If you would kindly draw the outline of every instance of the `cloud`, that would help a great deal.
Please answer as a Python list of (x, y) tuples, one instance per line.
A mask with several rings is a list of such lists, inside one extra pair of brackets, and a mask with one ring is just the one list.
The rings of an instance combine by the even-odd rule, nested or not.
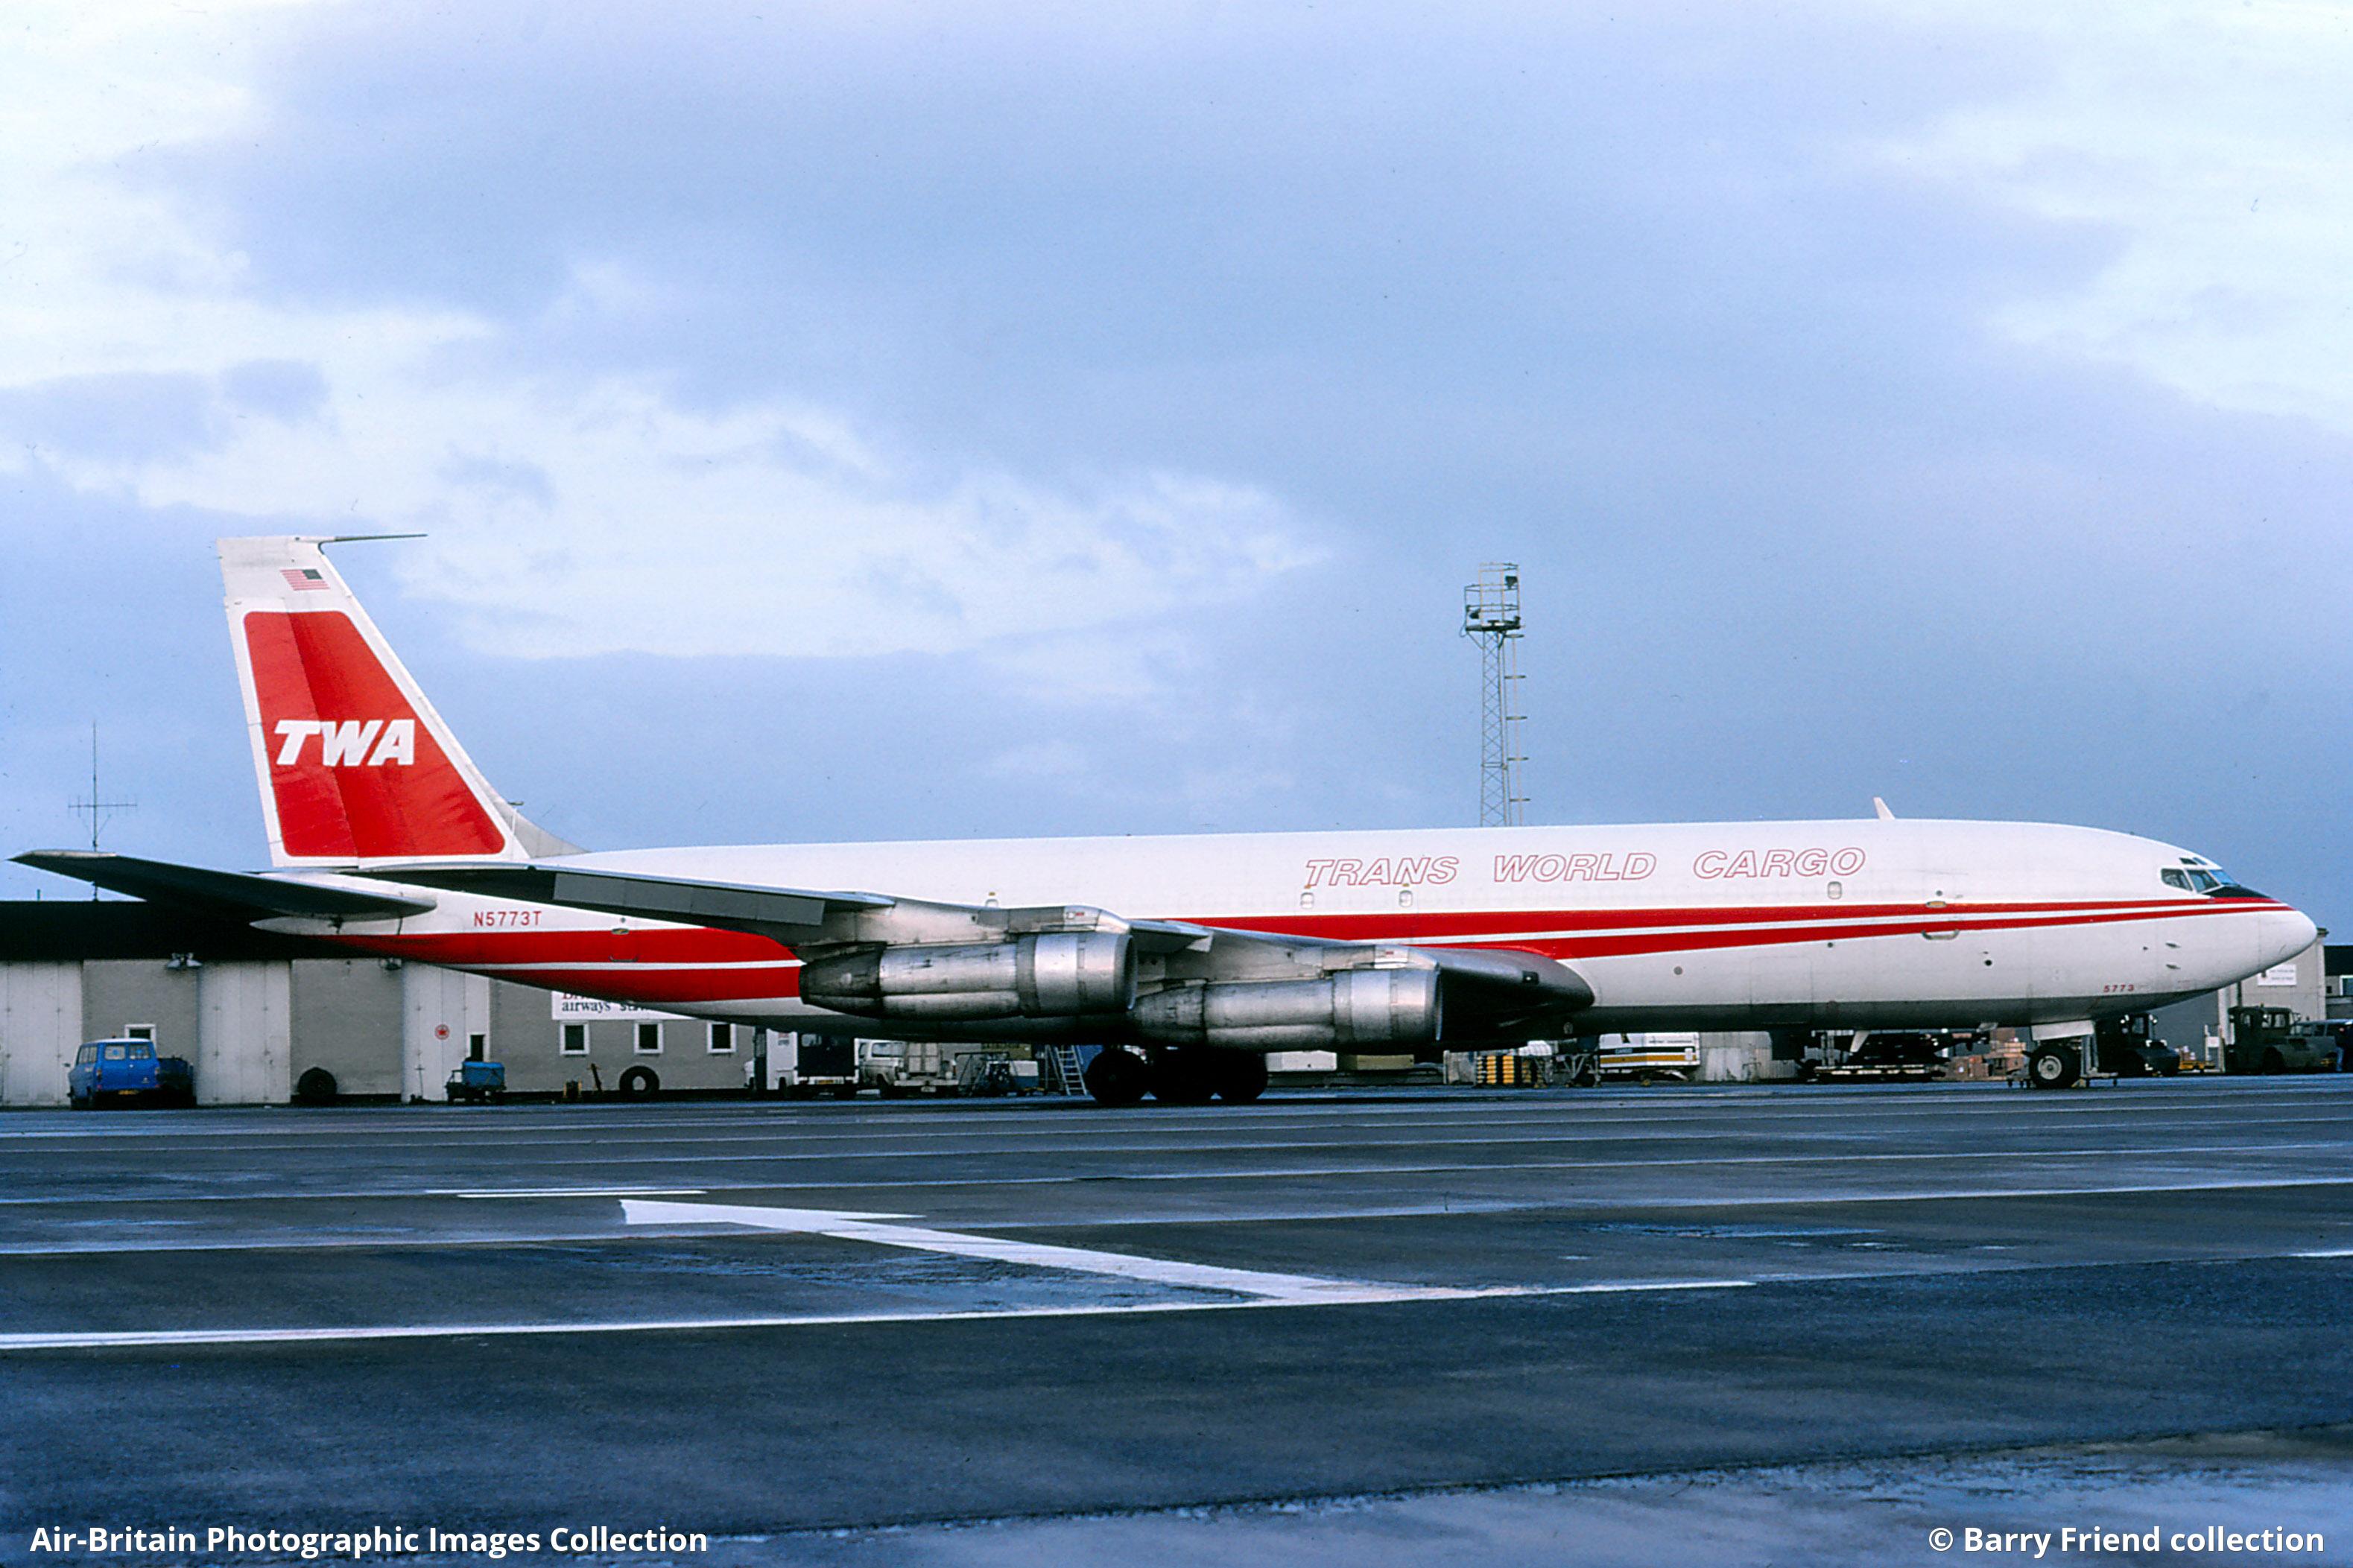
[(213, 444), (219, 437), (216, 390), (208, 378), (190, 374), (121, 372), (65, 377), (0, 388), (0, 443), (23, 452), (78, 462), (94, 478), (137, 463), (173, 459)]
[(202, 211), (120, 175), (118, 165), (250, 132), (268, 117), (251, 88), (268, 31), (249, 13), (196, 18), (158, 7), (135, 16), (45, 11), (0, 82), (17, 90), (24, 150), (0, 184), (16, 229), (0, 233), (0, 261), (38, 300), (12, 313), (25, 332), (0, 349), (0, 467), (37, 460), (78, 486), (271, 530), (291, 526), (428, 531), (432, 543), (405, 558), (409, 590), (454, 607), (479, 649), (522, 656), (750, 653), (828, 658), (967, 650), (996, 640), (1085, 628), (1248, 595), (1319, 556), (1312, 530), (1266, 486), (1160, 465), (1030, 470), (974, 452), (956, 461), (909, 460), (887, 434), (788, 391), (688, 401), (670, 374), (549, 366), (535, 356), (535, 331), (635, 319), (668, 296), (622, 266), (583, 259), (543, 310), (514, 317), (412, 299), (304, 301), (259, 288), (248, 257)]
[[(1458, 586), (1482, 558), (1523, 562), (1535, 816), (1557, 821), (1812, 815), (1865, 808), (2115, 823), (2203, 846), (2277, 892), (2347, 877), (2345, 654), (2319, 627), (2348, 597), (2341, 504), (2353, 465), (2337, 395), (2345, 235), (2341, 47), (2302, 12), (1917, 5), (1841, 0), (1787, 6), (964, 8), (715, 4), (681, 11), (587, 0), (559, 6), (16, 7), (1, 68), (0, 475), (16, 577), (0, 607), (27, 737), (66, 736), (135, 681), (147, 712), (232, 705), (203, 778), (245, 768), (204, 542), (225, 530), (430, 530), (431, 541), (345, 558), (377, 615), (496, 778), (585, 842), (1464, 823), (1476, 817), (1476, 659), (1454, 632)], [(87, 787), (31, 738), (5, 758), (27, 813)], [(2255, 700), (2306, 728), (2248, 732)], [(104, 616), (57, 584), (105, 583)]]
[(2042, 66), (2030, 88), (1960, 107), (1883, 148), (1892, 167), (1986, 195), (2042, 219), (2104, 236), (2109, 256), (2084, 285), (1999, 301), (1991, 318), (2021, 342), (2129, 367), (2185, 395), (2221, 407), (2296, 416), (2353, 431), (2353, 314), (2344, 294), (2353, 266), (2353, 119), (2345, 114), (2346, 83), (2353, 79), (2353, 29), (2340, 6), (2291, 3), (2223, 7), (2182, 0), (2154, 0), (2124, 7), (2023, 6), (1976, 13), (1976, 26), (2007, 31)]

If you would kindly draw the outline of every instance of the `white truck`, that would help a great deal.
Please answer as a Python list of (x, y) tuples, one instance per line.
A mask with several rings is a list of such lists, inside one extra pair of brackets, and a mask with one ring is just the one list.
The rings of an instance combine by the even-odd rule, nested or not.
[(749, 1065), (753, 1092), (765, 1096), (806, 1098), (827, 1094), (846, 1100), (859, 1093), (860, 1080), (855, 1043), (849, 1039), (789, 1031), (762, 1030), (762, 1039)]

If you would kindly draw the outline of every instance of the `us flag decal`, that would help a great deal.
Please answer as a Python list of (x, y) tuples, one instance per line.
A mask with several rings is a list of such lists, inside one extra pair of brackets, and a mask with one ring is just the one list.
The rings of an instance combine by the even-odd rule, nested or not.
[(330, 588), (322, 572), (316, 569), (282, 569), (282, 574), (290, 588), (300, 591), (324, 591)]

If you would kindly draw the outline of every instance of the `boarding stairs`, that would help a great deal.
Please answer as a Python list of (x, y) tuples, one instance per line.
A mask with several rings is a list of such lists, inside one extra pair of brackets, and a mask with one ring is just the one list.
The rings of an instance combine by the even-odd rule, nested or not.
[(1086, 1093), (1079, 1047), (1070, 1045), (1055, 1045), (1041, 1047), (1040, 1088), (1045, 1093), (1081, 1096)]

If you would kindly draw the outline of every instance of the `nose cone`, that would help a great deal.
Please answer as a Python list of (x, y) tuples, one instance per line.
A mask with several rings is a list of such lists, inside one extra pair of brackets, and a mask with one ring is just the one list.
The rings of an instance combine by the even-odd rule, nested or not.
[(2263, 967), (2268, 968), (2301, 954), (2317, 940), (2318, 929), (2314, 921), (2300, 910), (2284, 907), (2265, 912), (2261, 918), (2260, 940), (2262, 943)]

